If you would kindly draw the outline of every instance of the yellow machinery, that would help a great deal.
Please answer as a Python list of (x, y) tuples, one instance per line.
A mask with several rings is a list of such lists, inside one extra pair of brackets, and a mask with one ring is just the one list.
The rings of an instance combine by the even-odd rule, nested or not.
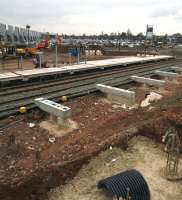
[(34, 55), (38, 52), (40, 51), (36, 48), (28, 47), (26, 48), (18, 48), (16, 49), (16, 53), (19, 55)]
[(21, 55), (25, 55), (26, 52), (25, 49), (21, 48), (17, 48), (16, 50), (16, 54)]

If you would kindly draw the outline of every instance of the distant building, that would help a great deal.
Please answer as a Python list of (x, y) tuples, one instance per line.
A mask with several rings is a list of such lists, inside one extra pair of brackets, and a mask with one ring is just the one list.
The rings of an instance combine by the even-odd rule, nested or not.
[(174, 33), (171, 37), (170, 35), (170, 41), (173, 43), (178, 44), (182, 44), (182, 35), (179, 33), (175, 34)]
[(152, 39), (153, 35), (153, 25), (147, 25), (146, 32), (146, 39)]
[(30, 26), (28, 25), (25, 27), (24, 28), (20, 27), (15, 27), (11, 25), (7, 25), (2, 23), (0, 23), (0, 41), (2, 41), (9, 44), (10, 45), (15, 46), (15, 45), (31, 43), (35, 43), (35, 42), (40, 40), (42, 36), (42, 33), (37, 31), (30, 30)]

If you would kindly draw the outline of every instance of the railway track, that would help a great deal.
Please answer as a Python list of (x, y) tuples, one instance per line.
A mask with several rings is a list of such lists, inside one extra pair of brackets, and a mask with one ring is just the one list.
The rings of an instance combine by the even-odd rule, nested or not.
[[(22, 92), (26, 90), (34, 90), (38, 88), (39, 89), (49, 87), (54, 85), (54, 86), (58, 85), (62, 83), (74, 82), (77, 80), (75, 79), (81, 80), (87, 79), (86, 73), (88, 76), (88, 72), (85, 73), (78, 76), (77, 74), (73, 75), (66, 75), (66, 77), (61, 77), (61, 80), (49, 80), (41, 82), (24, 83), (22, 89), (22, 84), (17, 86), (5, 87), (1, 87), (0, 90), (0, 97), (4, 95), (13, 94), (18, 92)], [(153, 63), (147, 64), (131, 66), (130, 65), (123, 67), (112, 69), (108, 68), (108, 70), (102, 71), (89, 72), (89, 77), (99, 77), (102, 72), (102, 76), (106, 75), (107, 76), (110, 74), (116, 74), (119, 72), (125, 72), (143, 69), (145, 67), (153, 67), (157, 64)], [(157, 65), (162, 64), (160, 65), (164, 65), (164, 61), (160, 61), (162, 62), (158, 62)], [(172, 63), (174, 64), (174, 60), (170, 60), (172, 61), (167, 61), (168, 64)], [(179, 61), (177, 62), (175, 62), (175, 65), (181, 62)], [(74, 79), (73, 81), (70, 81), (70, 79)]]
[(63, 77), (61, 80), (47, 81), (38, 84), (36, 83), (28, 83), (22, 86), (12, 87), (1, 89), (0, 94), (0, 117), (4, 117), (16, 113), (19, 107), (25, 105), (29, 108), (33, 108), (35, 106), (33, 102), (34, 98), (43, 97), (57, 100), (58, 97), (65, 95), (72, 97), (78, 96), (92, 92), (96, 91), (95, 86), (96, 83), (102, 83), (114, 86), (116, 86), (132, 82), (130, 78), (131, 75), (150, 76), (155, 70), (160, 69), (167, 69), (173, 66), (182, 66), (182, 60), (171, 60), (169, 61), (163, 61), (155, 63), (150, 63), (138, 65), (134, 65), (123, 67), (117, 67), (117, 68), (98, 71), (81, 74), (67, 75), (67, 77)]

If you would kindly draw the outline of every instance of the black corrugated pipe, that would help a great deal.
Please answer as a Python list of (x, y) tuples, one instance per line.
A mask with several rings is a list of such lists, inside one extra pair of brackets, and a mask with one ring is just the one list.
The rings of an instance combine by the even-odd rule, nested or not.
[(108, 178), (102, 180), (98, 182), (98, 189), (105, 188), (111, 192), (113, 196), (117, 197), (118, 199), (121, 198), (128, 200), (128, 199), (135, 200), (150, 200), (150, 191), (147, 183), (141, 173), (136, 170), (130, 170), (123, 172)]

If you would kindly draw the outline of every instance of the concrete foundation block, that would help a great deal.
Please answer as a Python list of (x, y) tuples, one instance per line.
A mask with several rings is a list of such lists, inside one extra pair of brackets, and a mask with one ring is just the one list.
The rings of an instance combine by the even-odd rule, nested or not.
[(71, 117), (71, 108), (68, 107), (57, 103), (43, 98), (39, 98), (34, 100), (35, 104), (42, 110), (43, 110), (53, 116), (54, 116), (64, 119)]
[(135, 104), (135, 98), (130, 98), (113, 95), (109, 95), (108, 93), (107, 98), (108, 100), (113, 103), (118, 103), (123, 105), (124, 104), (127, 106), (131, 106)]
[(38, 107), (49, 114), (50, 116), (49, 120), (41, 122), (40, 125), (40, 127), (46, 130), (52, 135), (56, 136), (57, 137), (63, 136), (63, 135), (73, 131), (76, 129), (78, 129), (78, 127), (77, 123), (72, 120), (71, 119), (71, 110), (70, 108), (60, 104), (54, 102), (43, 98), (38, 98), (40, 99), (35, 99), (35, 102)]
[(176, 84), (178, 84), (178, 79), (180, 75), (179, 73), (168, 72), (162, 71), (155, 71), (155, 75), (156, 74), (162, 77), (163, 77), (166, 82), (172, 82)]
[(130, 106), (134, 104), (135, 104), (135, 92), (131, 91), (118, 88), (105, 85), (101, 84), (97, 84), (96, 87), (97, 89), (106, 94), (107, 99), (112, 102), (114, 103), (125, 104), (128, 106)]
[(164, 80), (160, 80), (154, 79), (143, 77), (135, 76), (131, 76), (131, 79), (135, 81), (136, 82), (144, 84), (145, 88), (147, 86), (145, 85), (155, 86), (160, 87), (160, 88), (165, 86), (165, 81)]
[(181, 74), (182, 74), (182, 67), (171, 67), (171, 69)]
[(160, 70), (156, 71), (155, 70), (155, 74), (156, 74), (163, 77), (171, 78), (175, 78), (180, 74), (176, 73), (163, 71), (158, 71)]

